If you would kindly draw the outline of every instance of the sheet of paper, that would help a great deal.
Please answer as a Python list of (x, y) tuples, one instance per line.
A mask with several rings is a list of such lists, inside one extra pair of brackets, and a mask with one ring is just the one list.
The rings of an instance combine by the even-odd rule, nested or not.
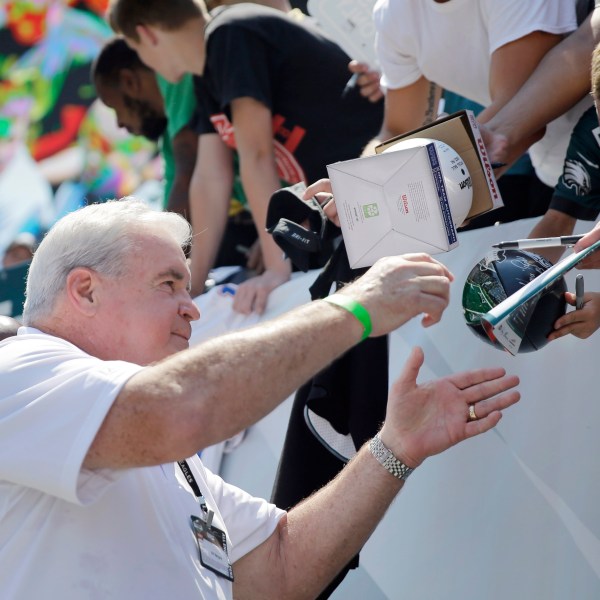
[(372, 15), (375, 0), (309, 0), (307, 6), (309, 14), (313, 16), (324, 30), (351, 58), (367, 64), (375, 70), (378, 66), (378, 62), (374, 47), (375, 31)]

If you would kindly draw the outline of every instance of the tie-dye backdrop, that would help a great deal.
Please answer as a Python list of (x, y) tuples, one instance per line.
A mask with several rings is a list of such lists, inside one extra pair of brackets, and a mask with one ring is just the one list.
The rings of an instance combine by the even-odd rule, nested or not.
[(89, 78), (90, 65), (103, 43), (112, 33), (102, 17), (108, 0), (47, 0), (9, 1), (1, 0), (0, 5), (0, 256), (15, 235), (24, 230), (39, 234), (65, 212), (85, 202), (100, 201), (133, 193), (146, 178), (158, 175), (154, 160), (156, 147), (142, 138), (131, 136), (117, 129), (113, 113), (95, 100), (95, 94)]

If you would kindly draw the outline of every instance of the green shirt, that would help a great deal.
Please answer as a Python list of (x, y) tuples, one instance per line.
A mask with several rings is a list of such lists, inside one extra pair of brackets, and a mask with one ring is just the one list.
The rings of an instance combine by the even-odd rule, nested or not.
[(165, 165), (165, 192), (163, 208), (166, 208), (175, 175), (175, 167), (172, 140), (182, 129), (188, 125), (194, 113), (196, 105), (192, 75), (186, 74), (178, 83), (172, 84), (156, 73), (157, 82), (164, 100), (166, 117), (168, 122), (166, 131), (161, 140), (161, 152)]

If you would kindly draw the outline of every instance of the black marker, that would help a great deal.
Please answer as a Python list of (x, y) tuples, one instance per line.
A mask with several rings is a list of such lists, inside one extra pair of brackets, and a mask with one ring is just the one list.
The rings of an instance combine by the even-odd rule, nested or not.
[(576, 310), (582, 309), (584, 305), (584, 298), (583, 300), (584, 292), (584, 278), (582, 274), (577, 274), (575, 282), (575, 290), (576, 302), (575, 306)]
[(523, 239), (511, 241), (505, 241), (492, 245), (492, 247), (502, 249), (519, 249), (540, 248), (566, 246), (573, 246), (584, 236), (583, 235), (578, 235), (554, 237)]

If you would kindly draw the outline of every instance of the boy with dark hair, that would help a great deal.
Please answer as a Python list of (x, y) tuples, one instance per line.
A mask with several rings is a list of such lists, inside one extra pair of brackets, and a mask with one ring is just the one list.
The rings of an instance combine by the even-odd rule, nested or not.
[(195, 99), (191, 77), (187, 76), (174, 85), (163, 79), (142, 62), (135, 51), (130, 48), (122, 38), (116, 37), (106, 43), (92, 64), (91, 77), (101, 101), (115, 111), (118, 124), (134, 135), (141, 135), (153, 141), (160, 141), (165, 170), (165, 209), (177, 212), (190, 219), (188, 196), (190, 183), (194, 168), (197, 144), (197, 135), (189, 125), (195, 110)]
[(227, 207), (227, 191), (231, 185), (231, 153), (234, 148), (239, 152), (241, 178), (259, 236), (266, 270), (263, 274), (244, 283), (238, 289), (233, 307), (242, 313), (264, 312), (269, 292), (289, 279), (291, 267), (264, 228), (267, 206), (272, 193), (285, 183), (310, 182), (325, 176), (327, 163), (356, 157), (380, 128), (382, 117), (382, 103), (372, 104), (355, 90), (349, 94), (342, 94), (349, 75), (347, 67), (350, 57), (308, 21), (299, 24), (279, 11), (251, 4), (239, 4), (223, 9), (211, 20), (207, 18), (201, 5), (193, 0), (180, 0), (172, 6), (154, 1), (116, 0), (109, 5), (109, 22), (139, 54), (141, 59), (171, 81), (177, 81), (186, 71), (198, 75), (198, 98), (202, 116), (198, 124), (200, 156), (194, 177), (197, 184), (192, 201), (192, 220), (196, 236), (192, 255), (193, 291), (198, 293), (212, 262), (223, 231)]

